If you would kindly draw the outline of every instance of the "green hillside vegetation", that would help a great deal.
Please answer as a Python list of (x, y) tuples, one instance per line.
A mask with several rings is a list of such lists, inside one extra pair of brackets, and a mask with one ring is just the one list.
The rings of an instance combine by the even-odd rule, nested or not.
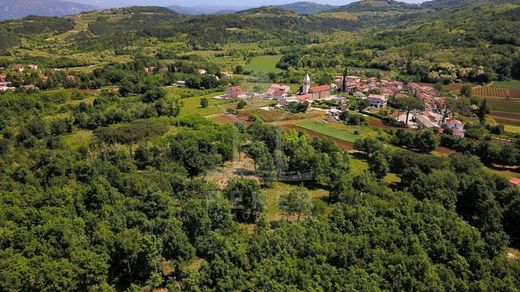
[(337, 7), (335, 6), (322, 4), (310, 2), (296, 2), (291, 4), (279, 5), (278, 7), (284, 10), (292, 11), (301, 14), (314, 14), (319, 13), (325, 11), (329, 11)]
[(276, 67), (281, 57), (281, 55), (276, 55), (272, 56), (262, 56), (254, 57), (250, 62), (245, 68), (245, 70), (257, 72), (262, 72), (267, 73), (272, 72), (277, 73), (282, 72), (282, 70)]
[[(15, 90), (0, 93), (0, 291), (382, 291), (517, 291), (520, 286), (520, 188), (507, 180), (518, 175), (520, 164), (520, 135), (503, 131), (518, 128), (496, 124), (494, 114), (517, 110), (518, 102), (511, 98), (487, 100), (473, 96), (466, 82), (513, 87), (520, 78), (519, 1), (470, 1), (446, 0), (418, 5), (372, 0), (352, 4), (330, 14), (304, 15), (274, 7), (262, 7), (226, 15), (185, 16), (160, 7), (135, 7), (91, 12), (62, 18), (33, 17), (0, 23), (0, 68)], [(233, 85), (260, 92), (274, 83), (287, 84), (296, 93), (306, 72), (311, 74), (314, 84), (331, 84), (335, 75), (347, 73), (368, 77), (450, 84), (458, 81), (468, 96), (448, 100), (467, 125), (465, 138), (424, 129), (404, 130), (383, 124), (395, 110), (362, 111), (363, 102), (349, 99), (351, 110), (342, 112), (339, 121), (324, 122), (324, 108), (336, 101), (320, 103), (321, 109), (303, 107), (304, 113), (287, 113), (284, 109), (262, 110), (263, 106), (273, 106), (273, 101), (254, 97), (243, 100), (223, 100), (221, 96)], [(22, 73), (11, 68), (19, 62), (26, 67)], [(463, 95), (458, 90), (445, 95)], [(407, 99), (398, 105), (404, 111)]]

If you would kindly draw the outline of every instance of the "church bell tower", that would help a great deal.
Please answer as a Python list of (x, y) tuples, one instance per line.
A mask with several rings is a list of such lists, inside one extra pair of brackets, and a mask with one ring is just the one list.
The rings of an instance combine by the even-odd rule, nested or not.
[(310, 89), (311, 81), (309, 74), (306, 74), (304, 78), (304, 81), (302, 90), (302, 94), (308, 94)]

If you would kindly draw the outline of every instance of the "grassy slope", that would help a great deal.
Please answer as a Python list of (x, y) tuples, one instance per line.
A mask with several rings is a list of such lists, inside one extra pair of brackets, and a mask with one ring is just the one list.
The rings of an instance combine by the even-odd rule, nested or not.
[(492, 111), (490, 116), (499, 123), (514, 127), (509, 127), (508, 131), (514, 130), (514, 128), (520, 126), (520, 100), (514, 99), (488, 98), (487, 97), (487, 102), (491, 105)]
[[(202, 116), (208, 116), (216, 114), (224, 114), (228, 108), (235, 108), (237, 103), (233, 101), (214, 99), (214, 97), (224, 94), (223, 92), (219, 92), (211, 93), (207, 94), (203, 91), (182, 88), (170, 87), (166, 89), (168, 93), (167, 98), (174, 99), (179, 99), (183, 106), (181, 110), (180, 117), (188, 116), (194, 114), (198, 114)], [(208, 98), (209, 104), (207, 108), (200, 108), (200, 102), (202, 98)], [(181, 98), (182, 94), (187, 94), (194, 95), (190, 97)]]
[[(305, 120), (296, 122), (295, 125), (318, 133), (351, 143), (354, 143), (356, 140), (367, 137), (375, 137), (379, 134), (370, 127), (358, 126), (348, 126), (338, 123), (331, 123), (325, 124), (323, 121)], [(357, 130), (358, 134), (353, 133)]]
[(270, 56), (260, 56), (253, 58), (249, 64), (245, 67), (246, 70), (251, 71), (268, 73), (272, 72), (277, 73), (282, 72), (282, 70), (278, 68), (276, 68), (276, 65), (279, 61), (281, 57), (280, 55), (272, 55), (274, 56), (268, 55)]
[[(282, 182), (274, 182), (271, 187), (263, 189), (266, 196), (267, 210), (267, 216), (270, 221), (278, 221), (285, 218), (281, 211), (277, 205), (280, 197), (292, 191), (292, 189), (297, 186)], [(328, 196), (328, 191), (318, 188), (313, 189), (309, 189), (312, 200), (318, 200)], [(289, 219), (295, 219), (294, 217)]]
[(491, 83), (490, 86), (491, 87), (501, 88), (516, 89), (520, 89), (520, 80), (511, 80), (509, 81), (496, 81)]

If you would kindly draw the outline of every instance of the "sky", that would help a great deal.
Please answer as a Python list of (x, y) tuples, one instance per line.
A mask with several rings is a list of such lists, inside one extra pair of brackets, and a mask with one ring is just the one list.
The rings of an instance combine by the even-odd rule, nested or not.
[[(110, 7), (117, 7), (137, 5), (166, 6), (176, 5), (188, 7), (210, 7), (233, 8), (237, 9), (255, 7), (267, 5), (274, 5), (291, 3), (301, 1), (303, 0), (245, 0), (241, 1), (233, 0), (70, 0), (68, 1), (92, 5), (103, 8)], [(304, 0), (306, 1), (310, 1), (318, 3), (334, 5), (345, 5), (355, 1), (351, 0)], [(417, 3), (424, 2), (424, 0), (403, 0), (403, 2), (412, 3)]]

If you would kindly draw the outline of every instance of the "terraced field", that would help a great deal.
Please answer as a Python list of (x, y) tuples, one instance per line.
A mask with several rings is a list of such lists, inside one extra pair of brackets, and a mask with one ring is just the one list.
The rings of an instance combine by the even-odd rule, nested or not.
[(509, 125), (520, 126), (520, 100), (515, 99), (495, 98), (487, 98), (488, 103), (491, 105), (492, 109), (491, 117), (499, 123)]
[(472, 91), (473, 95), (485, 97), (504, 98), (510, 97), (511, 98), (520, 98), (520, 89), (510, 89), (506, 88), (490, 87), (474, 87)]

